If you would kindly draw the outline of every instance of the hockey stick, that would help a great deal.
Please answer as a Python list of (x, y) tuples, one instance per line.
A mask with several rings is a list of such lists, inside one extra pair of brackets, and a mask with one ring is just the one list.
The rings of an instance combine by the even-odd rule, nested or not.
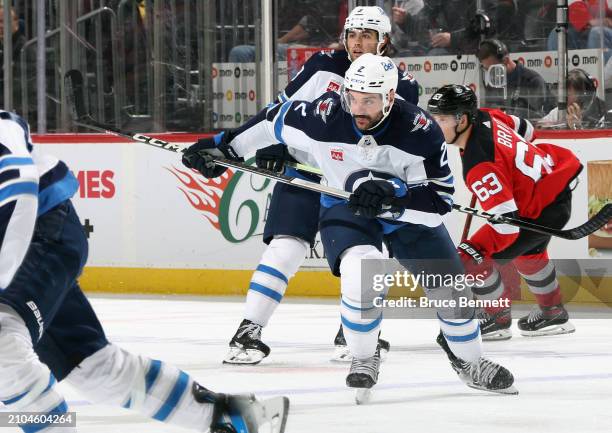
[[(75, 124), (91, 129), (110, 133), (152, 146), (177, 153), (182, 153), (184, 149), (181, 146), (141, 134), (130, 134), (111, 128), (94, 120), (87, 110), (85, 104), (83, 79), (81, 73), (76, 70), (66, 72), (65, 79), (69, 105), (71, 108)], [(580, 239), (596, 231), (605, 225), (612, 217), (612, 204), (607, 204), (592, 218), (580, 226), (566, 230), (561, 230), (543, 226), (519, 219), (489, 213), (470, 207), (453, 204), (453, 209), (469, 215), (473, 215), (487, 219), (490, 223), (508, 224), (550, 236), (554, 236), (570, 240)], [(292, 185), (312, 191), (347, 200), (352, 193), (346, 191), (244, 164), (240, 162), (223, 159), (215, 159), (215, 163), (228, 168), (232, 168), (266, 177), (287, 184)], [(319, 169), (302, 165), (298, 167), (305, 171), (321, 174)], [(406, 207), (407, 203), (400, 198), (394, 204), (399, 206)]]
[[(468, 214), (465, 221), (461, 239), (463, 241), (467, 240), (471, 226), (472, 218), (473, 220), (473, 216), (472, 214)], [(476, 199), (477, 201), (476, 195), (473, 194), (471, 198), (469, 207), (473, 209), (476, 204)]]

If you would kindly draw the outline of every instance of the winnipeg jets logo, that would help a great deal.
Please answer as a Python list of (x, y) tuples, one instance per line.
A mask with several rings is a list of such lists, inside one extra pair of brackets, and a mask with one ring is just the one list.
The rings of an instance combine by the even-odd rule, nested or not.
[(415, 117), (415, 118), (413, 122), (413, 127), (411, 131), (409, 132), (414, 132), (420, 129), (423, 129), (423, 131), (427, 131), (430, 127), (432, 123), (430, 119), (427, 118), (424, 114), (420, 113)]
[(327, 116), (330, 114), (333, 107), (333, 98), (328, 98), (326, 99), (318, 102), (318, 103), (315, 110), (315, 115), (317, 115), (321, 116), (322, 120), (326, 123), (327, 119)]
[(339, 147), (335, 147), (330, 149), (330, 153), (332, 160), (341, 161), (345, 160), (344, 159), (344, 149), (343, 149)]
[(404, 72), (402, 76), (402, 80), (411, 81), (412, 83), (415, 79), (414, 76), (408, 73)]

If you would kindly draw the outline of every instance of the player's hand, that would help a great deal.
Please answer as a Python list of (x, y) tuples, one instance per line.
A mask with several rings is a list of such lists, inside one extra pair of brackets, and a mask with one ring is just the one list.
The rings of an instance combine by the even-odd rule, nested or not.
[(201, 173), (205, 178), (215, 178), (220, 176), (225, 172), (227, 168), (215, 164), (213, 155), (210, 152), (218, 147), (218, 145), (223, 139), (224, 134), (220, 134), (214, 137), (200, 139), (195, 143), (186, 149), (183, 154), (182, 161), (183, 165), (189, 168), (194, 169)]
[(285, 163), (288, 157), (288, 151), (286, 146), (281, 144), (276, 144), (256, 151), (256, 163), (257, 167), (268, 170), (274, 171), (279, 173), (283, 172)]
[(482, 252), (468, 242), (462, 241), (457, 248), (458, 253), (465, 269), (466, 274), (471, 275), (482, 275), (485, 279), (492, 272), (493, 266), (493, 262), (491, 258), (487, 258)]
[(372, 179), (361, 183), (349, 198), (348, 208), (355, 214), (368, 218), (374, 218), (388, 211), (394, 213), (399, 210), (395, 207), (390, 207), (396, 197), (405, 195), (406, 191), (404, 186), (403, 194), (396, 192), (396, 186), (391, 182), (384, 180), (376, 180)]

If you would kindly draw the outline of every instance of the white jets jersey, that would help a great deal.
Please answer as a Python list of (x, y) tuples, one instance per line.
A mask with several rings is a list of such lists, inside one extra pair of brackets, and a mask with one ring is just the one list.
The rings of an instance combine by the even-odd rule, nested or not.
[[(362, 182), (369, 179), (386, 179), (397, 178), (407, 184), (412, 199), (409, 208), (395, 221), (426, 225), (434, 228), (442, 223), (441, 215), (451, 210), (453, 189), (453, 180), (447, 160), (446, 144), (441, 130), (428, 114), (413, 104), (397, 99), (389, 116), (383, 123), (366, 135), (357, 129), (351, 115), (341, 108), (340, 97), (332, 91), (311, 102), (301, 101), (290, 101), (268, 108), (241, 127), (228, 133), (229, 144), (237, 154), (242, 156), (254, 150), (279, 142), (309, 154), (323, 171), (322, 183), (351, 192)], [(327, 206), (335, 205), (336, 200), (323, 196), (322, 205)], [(384, 214), (384, 218), (390, 218), (391, 214)]]
[[(278, 97), (278, 102), (295, 101), (312, 101), (329, 91), (339, 93), (344, 80), (344, 76), (351, 64), (346, 51), (341, 50), (327, 53), (319, 52), (307, 60), (300, 71), (292, 80)], [(409, 74), (399, 72), (399, 77), (397, 91), (398, 98), (406, 100), (416, 105), (419, 97), (419, 86), (415, 79)], [(290, 148), (289, 152), (295, 159), (304, 164), (315, 165), (315, 163), (309, 155), (294, 148)]]
[(31, 143), (28, 125), (22, 118), (10, 112), (0, 111), (0, 291), (8, 287), (24, 258), (30, 243), (37, 217), (74, 195), (78, 188), (78, 182), (64, 163), (53, 157), (39, 154), (35, 151)]

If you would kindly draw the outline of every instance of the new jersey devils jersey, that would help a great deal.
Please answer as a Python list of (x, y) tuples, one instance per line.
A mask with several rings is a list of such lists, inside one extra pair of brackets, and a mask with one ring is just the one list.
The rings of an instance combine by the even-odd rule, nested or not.
[[(497, 110), (479, 110), (471, 135), (461, 155), (463, 166), (463, 177), (468, 188), (476, 195), (483, 210), (497, 214), (516, 213), (522, 218), (533, 219), (537, 218), (545, 207), (552, 203), (556, 198), (580, 172), (582, 165), (571, 151), (551, 144), (534, 145), (515, 132), (505, 114)], [(474, 246), (487, 255), (503, 250), (515, 240), (519, 231), (517, 227), (504, 224), (487, 224), (475, 233), (469, 241)]]

